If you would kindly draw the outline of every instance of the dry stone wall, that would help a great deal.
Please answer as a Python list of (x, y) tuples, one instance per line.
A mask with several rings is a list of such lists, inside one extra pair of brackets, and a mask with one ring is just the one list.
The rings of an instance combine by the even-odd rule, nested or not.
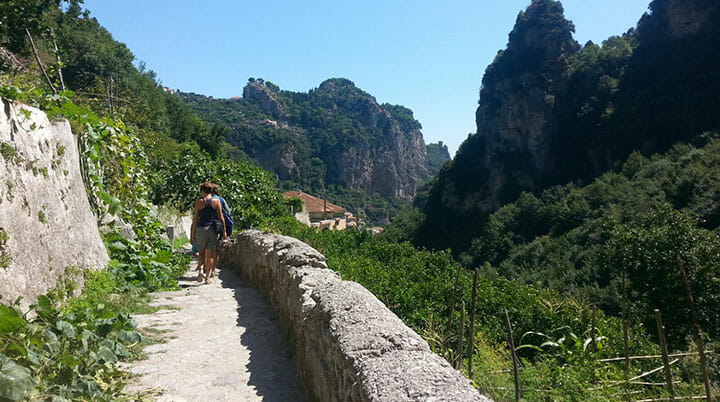
[(240, 233), (222, 252), (222, 266), (235, 268), (244, 280), (264, 293), (277, 313), (290, 338), (299, 370), (311, 398), (316, 401), (455, 401), (459, 402), (490, 401), (477, 391), (463, 375), (451, 367), (445, 360), (431, 352), (426, 342), (405, 324), (370, 292), (355, 282), (343, 281), (337, 273), (329, 269), (322, 254), (297, 239), (252, 230)]
[(24, 307), (54, 286), (66, 267), (89, 268), (102, 268), (108, 263), (108, 256), (98, 230), (96, 218), (91, 211), (81, 174), (76, 141), (66, 120), (50, 121), (43, 111), (0, 98), (0, 227), (6, 238), (4, 245), (0, 242), (0, 302), (8, 304), (22, 295)]

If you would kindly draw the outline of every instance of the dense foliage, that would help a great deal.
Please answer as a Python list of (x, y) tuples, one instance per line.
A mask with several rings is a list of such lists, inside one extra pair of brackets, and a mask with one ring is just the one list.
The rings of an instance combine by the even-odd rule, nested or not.
[(199, 183), (206, 181), (220, 184), (220, 193), (232, 209), (234, 222), (237, 228), (248, 228), (257, 226), (267, 218), (281, 216), (288, 213), (283, 204), (275, 183), (268, 173), (247, 161), (236, 161), (220, 158), (214, 159), (197, 150), (189, 149), (170, 158), (158, 160), (153, 169), (155, 173), (152, 195), (153, 201), (160, 205), (169, 205), (181, 211), (191, 210), (194, 201), (199, 195)]
[[(668, 334), (674, 347), (683, 348), (692, 329), (688, 318), (690, 314), (680, 269), (681, 262), (689, 274), (702, 319), (702, 326), (714, 339), (720, 329), (715, 311), (720, 293), (717, 283), (720, 250), (718, 197), (720, 170), (720, 142), (709, 134), (704, 145), (678, 144), (666, 154), (648, 158), (634, 152), (623, 165), (584, 186), (575, 183), (548, 188), (539, 197), (527, 192), (489, 216), (485, 224), (476, 234), (467, 253), (473, 264), (489, 274), (495, 274), (541, 288), (549, 288), (599, 306), (612, 315), (619, 315), (624, 293), (632, 300), (629, 313), (650, 327), (654, 324), (653, 309), (660, 308), (666, 316)], [(420, 230), (425, 217), (417, 208), (399, 216), (382, 236), (396, 242), (410, 239)], [(627, 275), (627, 287), (623, 290), (623, 278)]]
[(121, 359), (125, 360), (133, 356), (133, 346), (138, 345), (143, 339), (128, 314), (129, 310), (122, 311), (119, 299), (109, 300), (108, 296), (114, 289), (112, 276), (102, 272), (88, 275), (86, 285), (94, 294), (87, 293), (83, 298), (74, 300), (73, 304), (63, 309), (58, 308), (58, 301), (46, 296), (40, 296), (30, 311), (37, 316), (31, 320), (17, 308), (0, 305), (0, 399), (5, 401), (28, 400), (77, 400), (82, 399), (107, 400), (118, 396), (123, 384), (119, 381), (121, 374), (113, 364)]
[[(434, 351), (455, 362), (460, 354), (457, 348), (461, 303), (465, 304), (465, 337), (473, 340), (472, 347), (463, 347), (463, 365), (467, 367), (469, 353), (473, 353), (474, 383), (482, 392), (496, 400), (513, 400), (511, 364), (507, 346), (507, 330), (504, 313), (507, 308), (513, 327), (514, 341), (522, 361), (521, 381), (524, 397), (528, 400), (583, 400), (600, 401), (616, 399), (621, 389), (600, 386), (605, 381), (616, 381), (623, 378), (622, 365), (601, 363), (599, 359), (623, 355), (623, 336), (619, 320), (598, 312), (595, 323), (595, 346), (591, 345), (592, 310), (589, 305), (546, 289), (509, 280), (485, 270), (478, 277), (475, 330), (471, 338), (468, 332), (471, 309), (472, 272), (454, 260), (449, 253), (418, 250), (408, 243), (393, 243), (365, 232), (320, 232), (286, 224), (281, 228), (285, 233), (299, 238), (315, 247), (327, 257), (329, 267), (340, 272), (343, 279), (357, 281), (367, 288), (427, 340)], [(652, 344), (644, 327), (638, 321), (631, 321), (630, 334), (631, 354), (657, 354), (657, 346)], [(692, 361), (674, 369), (676, 377), (684, 379), (676, 386), (685, 393), (698, 392), (698, 368)], [(656, 362), (637, 362), (632, 365), (633, 372), (649, 371)], [(663, 391), (646, 390), (634, 395), (661, 396)]]
[[(629, 276), (629, 290), (633, 297), (632, 309), (652, 325), (652, 308), (659, 308), (666, 312), (670, 337), (680, 347), (692, 328), (687, 319), (689, 312), (677, 258), (684, 264), (694, 285), (695, 296), (703, 313), (704, 328), (716, 337), (720, 328), (713, 305), (717, 305), (720, 291), (717, 285), (720, 246), (717, 196), (720, 191), (720, 142), (713, 138), (705, 146), (677, 145), (666, 155), (646, 158), (638, 153), (633, 154), (618, 172), (606, 173), (587, 186), (568, 185), (550, 188), (538, 198), (526, 192), (516, 201), (506, 205), (491, 215), (481, 235), (474, 240), (470, 251), (480, 263), (489, 262), (493, 270), (508, 278), (539, 286), (551, 288), (589, 300), (614, 313), (620, 311), (621, 279), (626, 271)], [(668, 294), (677, 296), (668, 300)]]

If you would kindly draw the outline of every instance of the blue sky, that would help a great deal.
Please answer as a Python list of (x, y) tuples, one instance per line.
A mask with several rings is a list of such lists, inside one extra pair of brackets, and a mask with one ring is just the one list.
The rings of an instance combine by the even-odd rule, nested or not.
[[(184, 0), (85, 0), (84, 4), (115, 39), (126, 44), (139, 60), (155, 71), (164, 86), (221, 98), (240, 96), (249, 77), (261, 77), (289, 90), (305, 92), (331, 77), (348, 78), (379, 101), (408, 106), (421, 123), (426, 142), (444, 141), (453, 153), (468, 134), (475, 131), (475, 111), (483, 72), (499, 49), (504, 49), (518, 13), (530, 4), (530, 0), (407, 0), (403, 1), (293, 0), (213, 0), (204, 2)], [(635, 26), (650, 0), (564, 0), (565, 16), (576, 24), (575, 38), (582, 44), (590, 40), (599, 43), (609, 36), (622, 33)]]

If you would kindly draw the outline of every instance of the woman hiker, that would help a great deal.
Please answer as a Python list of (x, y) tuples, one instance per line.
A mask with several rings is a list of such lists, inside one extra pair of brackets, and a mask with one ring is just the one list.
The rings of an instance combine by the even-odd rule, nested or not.
[[(231, 211), (223, 197), (219, 195), (219, 187), (217, 184), (213, 184), (212, 194), (211, 194), (213, 198), (219, 200), (221, 204), (222, 216), (224, 221), (225, 227), (225, 234), (230, 235), (232, 231), (234, 224), (233, 220), (231, 216)], [(215, 268), (219, 263), (219, 255), (217, 255), (215, 263)], [(215, 275), (215, 269), (214, 267), (210, 274), (213, 278)]]
[(203, 182), (200, 188), (202, 196), (195, 201), (193, 217), (193, 222), (191, 228), (191, 243), (196, 243), (199, 251), (199, 262), (203, 262), (204, 272), (199, 273), (198, 278), (198, 282), (210, 283), (210, 275), (214, 271), (217, 258), (220, 238), (226, 238), (226, 230), (220, 201), (212, 196), (213, 184), (208, 182)]

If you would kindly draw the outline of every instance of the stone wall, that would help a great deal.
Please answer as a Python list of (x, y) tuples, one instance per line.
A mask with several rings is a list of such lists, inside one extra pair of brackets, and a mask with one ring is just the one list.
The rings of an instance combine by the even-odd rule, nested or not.
[(419, 335), (409, 328), (377, 298), (359, 284), (341, 279), (338, 273), (328, 269), (324, 256), (314, 249), (294, 238), (252, 231), (241, 232), (223, 251), (221, 259), (223, 266), (235, 268), (247, 283), (264, 293), (277, 313), (280, 321), (288, 333), (299, 370), (312, 401), (456, 401), (460, 402), (489, 401), (477, 391), (463, 375), (451, 367), (445, 360), (431, 352), (427, 344)]
[(0, 227), (7, 238), (4, 246), (0, 240), (0, 286), (1, 302), (7, 304), (22, 296), (22, 305), (26, 306), (55, 285), (58, 277), (62, 275), (66, 267), (89, 268), (102, 268), (108, 263), (108, 256), (98, 230), (96, 218), (91, 211), (81, 174), (76, 141), (66, 120), (49, 121), (45, 113), (37, 109), (0, 98)]

